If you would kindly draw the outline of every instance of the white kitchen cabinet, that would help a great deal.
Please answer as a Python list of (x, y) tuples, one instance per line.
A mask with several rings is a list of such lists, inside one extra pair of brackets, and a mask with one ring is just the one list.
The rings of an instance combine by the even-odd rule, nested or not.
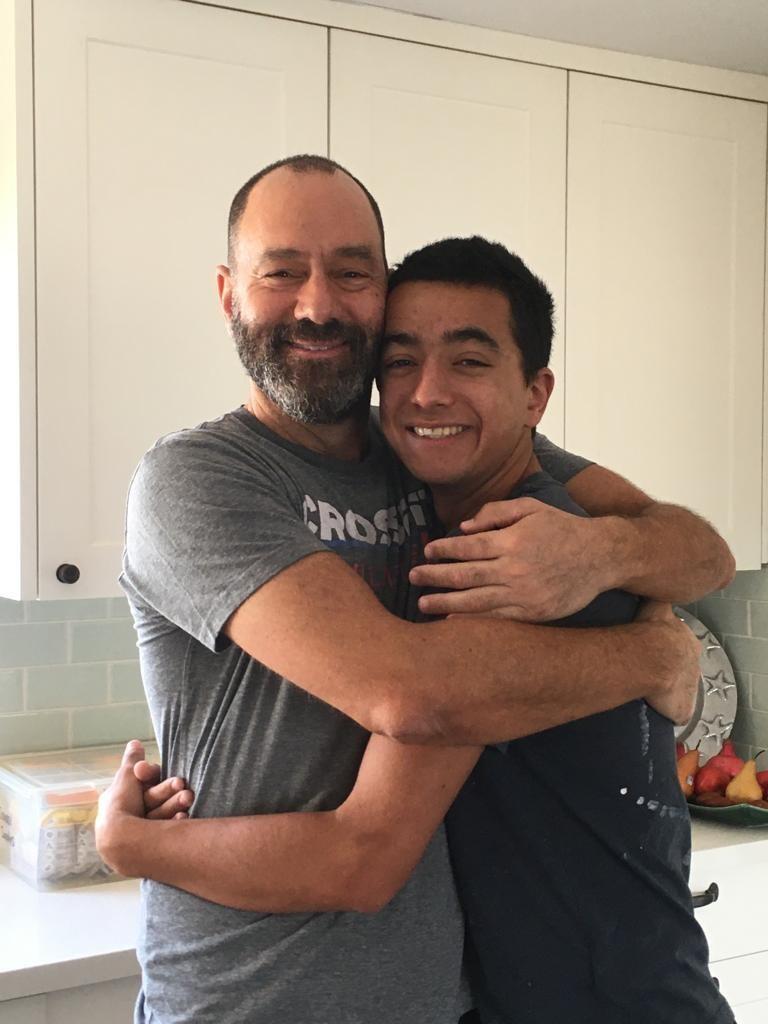
[(567, 318), (566, 323), (566, 445), (626, 474), (654, 496), (688, 505), (712, 521), (732, 545), (739, 568), (759, 568), (761, 556), (761, 437), (766, 158), (766, 105), (573, 73), (569, 93)]
[(134, 1016), (134, 1008), (139, 987), (139, 977), (133, 977), (54, 991), (48, 993), (0, 1003), (0, 1024), (106, 1024), (131, 1024)]
[(41, 995), (0, 1002), (0, 1024), (47, 1024), (46, 1015), (46, 997)]
[[(36, 324), (26, 321), (17, 358), (28, 371), (18, 390), (25, 410), (38, 407), (32, 435), (23, 431), (11, 467), (15, 536), (36, 520), (38, 543), (9, 541), (0, 592), (9, 597), (87, 597), (117, 594), (126, 488), (140, 455), (162, 434), (218, 415), (245, 400), (247, 384), (217, 308), (214, 269), (226, 259), (226, 223), (229, 204), (237, 188), (259, 167), (290, 152), (326, 150), (327, 33), (323, 28), (187, 3), (150, 0), (37, 0), (34, 6), (34, 100), (36, 267)], [(80, 580), (70, 585), (56, 579), (59, 565), (77, 565)], [(18, 175), (32, 175), (31, 165), (23, 166), (23, 139), (16, 144)], [(15, 3), (20, 35), (23, 26), (24, 4)], [(17, 85), (17, 111), (27, 94)], [(17, 248), (32, 244), (21, 231)], [(19, 133), (30, 128), (18, 114)], [(19, 61), (32, 56), (16, 48)], [(18, 410), (4, 414), (18, 422)]]
[[(764, 881), (768, 867), (768, 840), (762, 837), (763, 829), (741, 830), (732, 826), (696, 821), (694, 825), (694, 849), (691, 868), (691, 887), (694, 892), (705, 891), (713, 881), (720, 889), (717, 901), (696, 911), (696, 917), (704, 931), (709, 945), (711, 974), (717, 978), (722, 992), (734, 1009), (739, 1024), (765, 1024), (768, 1015), (754, 1017), (755, 1007), (762, 1007), (763, 1015), (768, 1004), (768, 941), (765, 925), (768, 902)], [(697, 849), (703, 843), (710, 848)]]
[[(330, 155), (359, 175), (376, 197), (384, 214), (389, 262), (399, 261), (407, 251), (442, 237), (478, 234), (500, 241), (521, 255), (551, 288), (561, 315), (564, 305), (565, 217), (566, 75), (563, 70), (335, 30), (331, 35), (330, 80)], [(555, 441), (562, 439), (562, 349), (556, 338), (552, 364), (559, 382), (542, 428)]]
[[(462, 39), (435, 22), (433, 44), (425, 24), (413, 22), (418, 43), (359, 32), (361, 10), (317, 3), (317, 25), (309, 2), (295, 21), (258, 14), (259, 0), (212, 5), (169, 0), (0, 0), (0, 441), (5, 486), (0, 509), (0, 595), (19, 598), (116, 595), (126, 489), (135, 462), (157, 436), (230, 409), (243, 399), (246, 383), (217, 310), (213, 268), (226, 258), (225, 220), (233, 192), (255, 169), (290, 152), (328, 152), (367, 182), (383, 208), (390, 259), (445, 234), (483, 233), (517, 250), (552, 289), (559, 314), (552, 365), (559, 381), (542, 428), (553, 438), (624, 473), (659, 498), (682, 502), (709, 517), (731, 542), (742, 569), (760, 564), (763, 473), (760, 455), (765, 275), (766, 103), (589, 75), (518, 60), (504, 33), (484, 35), (484, 53), (461, 52)], [(695, 87), (723, 87), (723, 76), (700, 68)], [(77, 583), (59, 582), (58, 568), (78, 566)], [(754, 95), (756, 77), (727, 79)], [(667, 75), (668, 67), (649, 61), (648, 74)]]

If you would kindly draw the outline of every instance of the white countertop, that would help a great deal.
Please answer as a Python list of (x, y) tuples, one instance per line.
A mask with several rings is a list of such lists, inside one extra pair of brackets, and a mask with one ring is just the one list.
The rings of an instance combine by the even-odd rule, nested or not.
[(139, 916), (139, 882), (134, 880), (105, 883), (84, 887), (47, 892), (38, 892), (6, 867), (0, 867), (0, 1001), (46, 992), (137, 975), (139, 971), (135, 950)]
[[(139, 882), (123, 881), (49, 892), (38, 892), (4, 866), (0, 867), (0, 1001), (136, 975), (140, 973), (134, 952), (139, 918)], [(747, 829), (696, 821), (693, 830), (693, 867), (708, 870), (721, 856), (768, 859), (768, 829)]]

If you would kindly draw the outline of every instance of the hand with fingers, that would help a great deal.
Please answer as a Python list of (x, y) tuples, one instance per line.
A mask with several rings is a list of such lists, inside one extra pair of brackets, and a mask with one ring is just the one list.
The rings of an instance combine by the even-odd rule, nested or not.
[(505, 501), (488, 503), (471, 519), (460, 524), (464, 535), (433, 540), (424, 551), (430, 563), (411, 569), (410, 582), (417, 586), (441, 589), (446, 592), (424, 595), (419, 599), (419, 609), (427, 615), (475, 615), (505, 617), (528, 622), (545, 622), (564, 617), (584, 607), (600, 593), (614, 585), (608, 576), (610, 562), (601, 540), (600, 521), (574, 515), (531, 498), (524, 497)]
[(127, 743), (120, 766), (111, 784), (100, 796), (95, 828), (97, 850), (106, 863), (121, 874), (128, 874), (123, 857), (136, 834), (131, 828), (131, 824), (148, 817), (159, 819), (186, 818), (193, 799), (193, 794), (186, 787), (183, 779), (175, 778), (160, 781), (160, 767), (146, 762), (143, 744), (134, 740)]
[(152, 819), (186, 818), (194, 800), (194, 793), (188, 788), (184, 779), (177, 776), (161, 780), (161, 766), (143, 759), (136, 762), (133, 770), (136, 778), (144, 787), (144, 805), (146, 817)]
[(670, 719), (677, 725), (686, 724), (693, 713), (700, 682), (700, 668), (701, 644), (693, 632), (674, 612), (670, 604), (645, 599), (640, 605), (634, 621), (640, 623), (654, 623), (659, 627), (654, 641), (647, 645), (649, 675), (657, 685), (652, 696), (646, 696), (647, 702), (659, 713)]

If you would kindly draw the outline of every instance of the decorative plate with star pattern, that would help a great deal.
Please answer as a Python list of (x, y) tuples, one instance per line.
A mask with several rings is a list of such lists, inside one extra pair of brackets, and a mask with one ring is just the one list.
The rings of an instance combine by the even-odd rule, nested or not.
[(685, 744), (688, 749), (698, 748), (702, 755), (700, 759), (701, 765), (719, 752), (732, 730), (737, 710), (737, 692), (733, 668), (719, 641), (703, 623), (683, 608), (676, 607), (674, 611), (682, 621), (686, 623), (702, 644), (700, 663), (700, 684), (694, 712), (688, 723), (675, 729), (676, 740)]

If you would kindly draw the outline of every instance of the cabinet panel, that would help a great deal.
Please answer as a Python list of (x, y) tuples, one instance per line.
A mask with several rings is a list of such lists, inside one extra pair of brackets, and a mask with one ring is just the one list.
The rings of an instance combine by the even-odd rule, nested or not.
[(733, 1007), (765, 999), (768, 1004), (768, 951), (711, 964), (711, 972), (718, 980), (721, 990)]
[[(334, 30), (331, 34), (331, 156), (362, 178), (382, 207), (390, 263), (400, 260), (407, 251), (445, 236), (480, 234), (501, 242), (520, 254), (553, 290), (561, 320), (564, 296), (566, 75), (564, 71)], [(562, 387), (556, 389), (542, 429), (556, 441), (562, 436)], [(556, 338), (552, 367), (561, 379), (562, 351)]]
[(53, 992), (47, 995), (47, 1013), (46, 1024), (100, 1024), (107, 1022), (111, 1024), (132, 1024), (134, 1017), (134, 1008), (140, 984), (138, 976)]
[(738, 1012), (738, 1024), (764, 1024), (768, 1017), (768, 1000), (759, 1000), (761, 1001), (740, 1006)]
[(766, 110), (765, 105), (576, 74), (570, 77), (568, 183), (568, 267), (566, 444), (624, 473), (655, 496), (688, 505), (714, 522), (731, 544), (741, 569), (760, 565), (761, 459), (760, 455), (765, 200)]
[[(191, 4), (158, 4), (148, 0), (44, 0), (35, 5), (36, 66), (42, 69), (36, 87), (38, 267), (38, 328), (40, 597), (84, 597), (117, 593), (125, 494), (131, 474), (142, 452), (161, 434), (218, 415), (244, 400), (247, 385), (217, 309), (214, 266), (226, 260), (226, 217), (235, 190), (260, 166), (296, 151), (327, 151), (327, 37), (325, 29)], [(55, 569), (63, 561), (81, 566), (81, 580), (72, 586), (56, 582)]]
[(41, 995), (25, 998), (0, 1002), (0, 1024), (47, 1024), (46, 1013), (46, 996)]

